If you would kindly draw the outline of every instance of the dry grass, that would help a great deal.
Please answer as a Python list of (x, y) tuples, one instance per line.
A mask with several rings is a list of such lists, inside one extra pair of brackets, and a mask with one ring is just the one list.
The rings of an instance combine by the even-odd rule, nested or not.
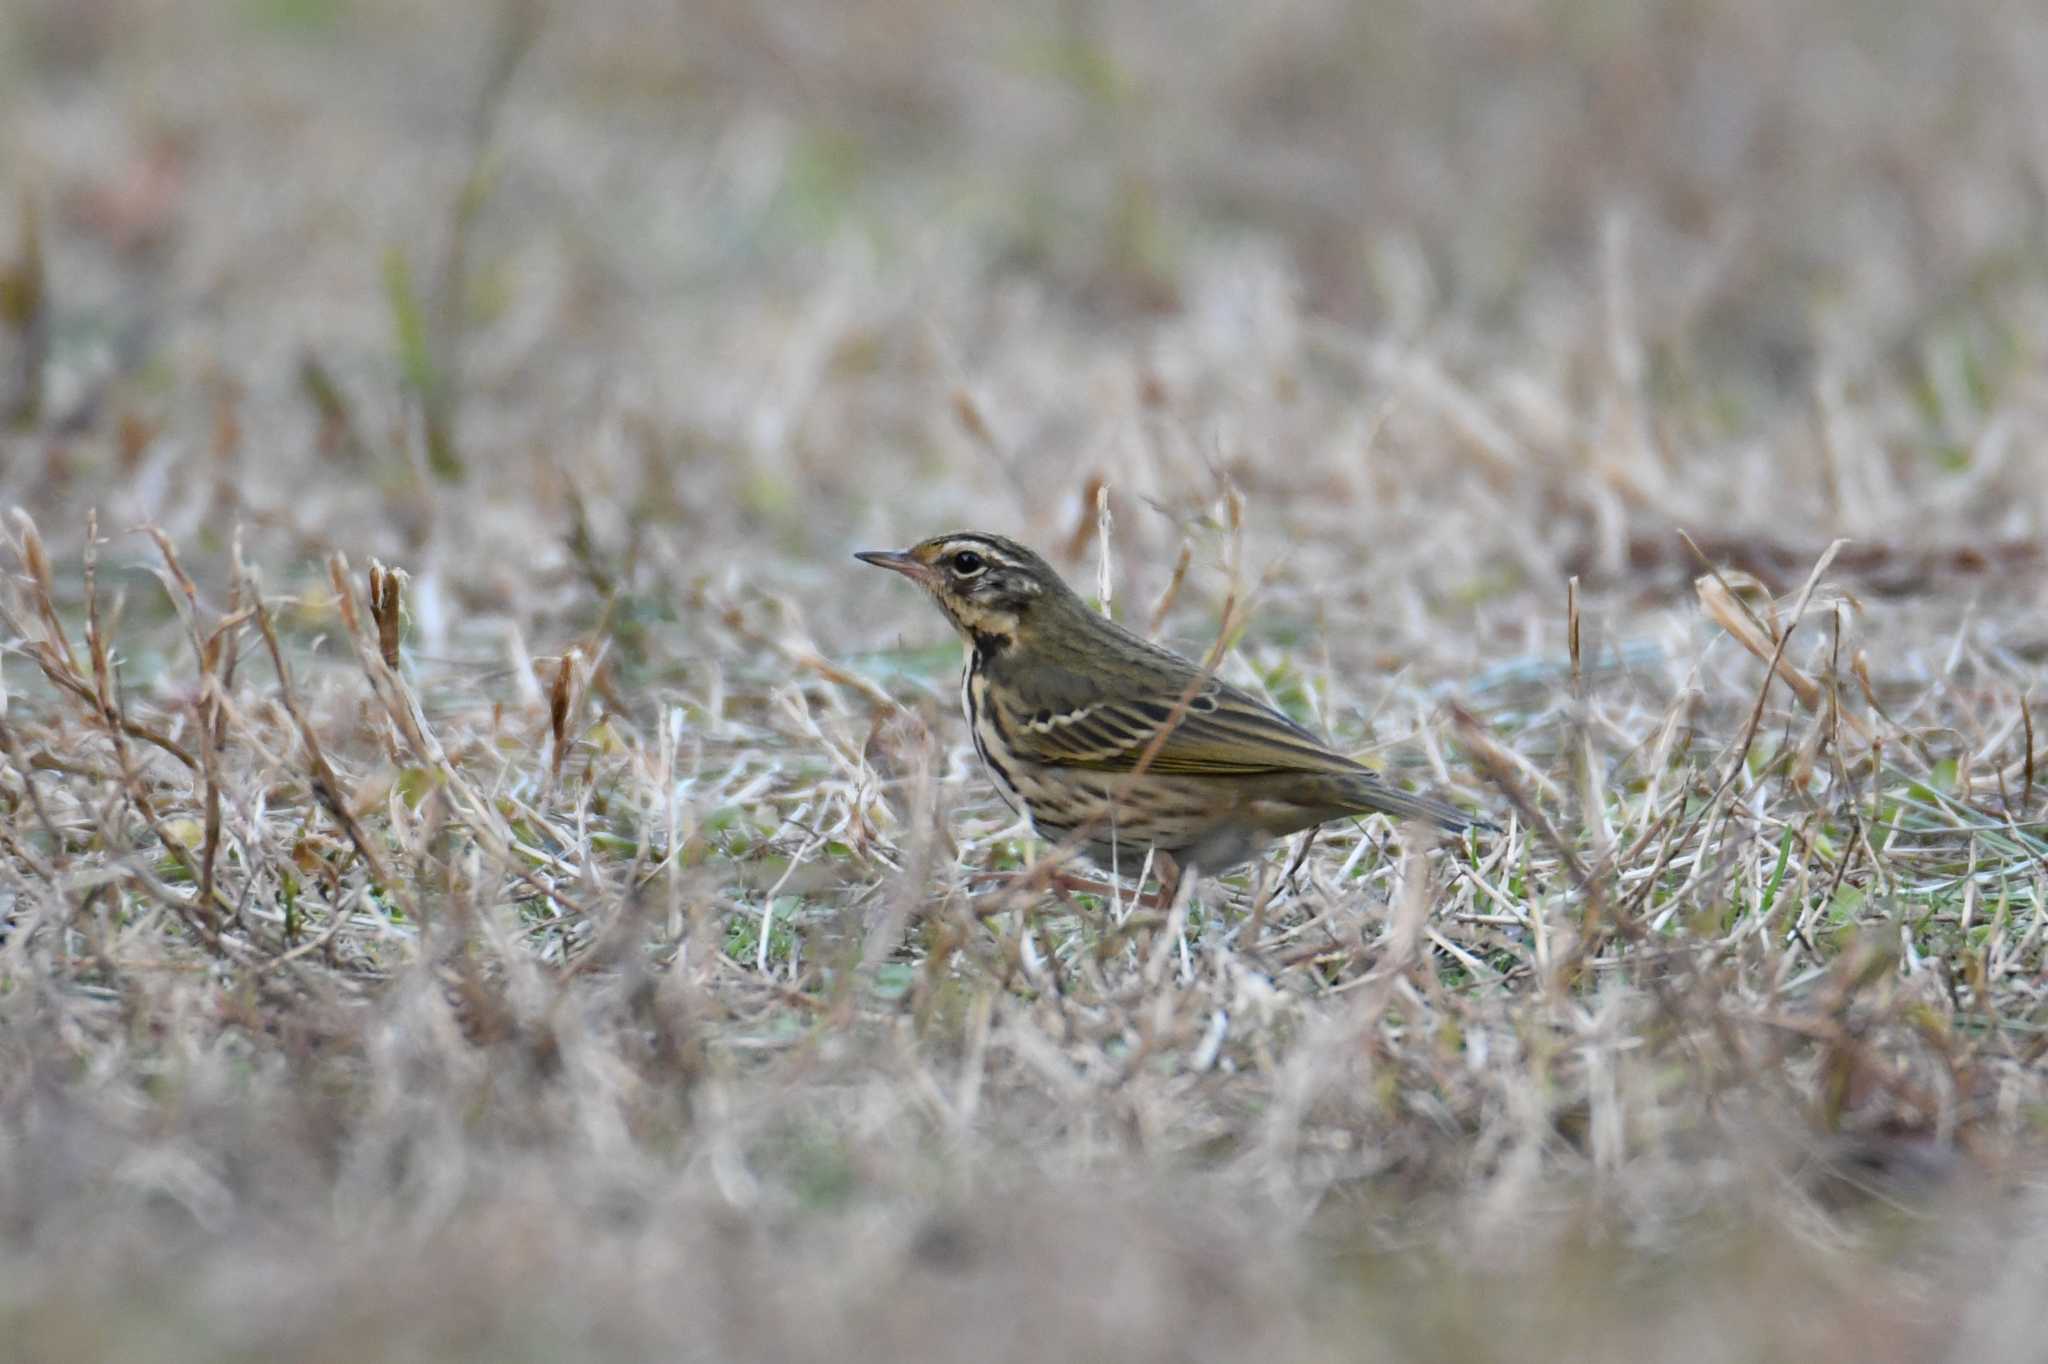
[[(0, 562), (0, 1329), (21, 1358), (2006, 1359), (2034, 1350), (2043, 1322), (2048, 740), (2034, 733), (2043, 613), (2048, 27), (2015, 8), (1765, 4), (1276, 6), (848, 4), (555, 6), (270, 0), (225, 7), (32, 0), (1, 15), (0, 383)], [(1247, 608), (1224, 669), (1396, 774), (1490, 811), (1504, 832), (1437, 849), (1370, 819), (1206, 889), (1186, 918), (1067, 888), (981, 778), (952, 705), (957, 651), (929, 606), (846, 556), (968, 524), (1032, 540), (1130, 620), (1196, 650)]]

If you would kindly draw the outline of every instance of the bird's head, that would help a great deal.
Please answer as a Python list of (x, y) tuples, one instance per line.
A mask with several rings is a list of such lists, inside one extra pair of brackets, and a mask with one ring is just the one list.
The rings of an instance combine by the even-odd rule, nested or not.
[(855, 555), (859, 560), (897, 571), (926, 589), (961, 635), (983, 652), (999, 652), (1032, 631), (1038, 619), (1077, 600), (1050, 565), (1032, 551), (1006, 538), (982, 532), (959, 532), (930, 538), (904, 551), (864, 551)]

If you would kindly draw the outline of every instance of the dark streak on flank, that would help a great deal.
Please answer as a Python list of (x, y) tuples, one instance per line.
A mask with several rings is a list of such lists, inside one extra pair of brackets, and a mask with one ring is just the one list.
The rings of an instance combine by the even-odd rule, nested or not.
[(985, 700), (982, 709), (1001, 743), (1006, 750), (1014, 748), (1014, 741), (1005, 723), (1002, 707), (994, 702)]
[(1007, 768), (983, 748), (980, 754), (986, 765), (1005, 787), (1014, 793), (1018, 792), (1018, 785)]
[(994, 718), (996, 710), (985, 698), (986, 681), (982, 674), (982, 656), (977, 652), (970, 659), (965, 680), (970, 734), (976, 753), (999, 783), (999, 787), (1021, 796), (1018, 786), (1008, 770), (991, 756), (981, 736), (978, 717), (984, 714)]

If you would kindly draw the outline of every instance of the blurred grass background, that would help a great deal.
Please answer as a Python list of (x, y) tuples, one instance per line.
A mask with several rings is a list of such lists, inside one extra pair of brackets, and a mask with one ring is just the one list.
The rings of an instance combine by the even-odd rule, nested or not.
[[(9, 508), (0, 780), (0, 1329), (19, 1358), (750, 1358), (2025, 1359), (2041, 1327), (2042, 872), (2032, 696), (2042, 668), (2048, 14), (2026, 5), (1562, 0), (1357, 4), (239, 0), (14, 0), (0, 11), (0, 505)], [(1505, 815), (1517, 791), (1555, 827), (1411, 865), (1383, 827), (1331, 831), (1286, 895), (1272, 868), (1225, 887), (1173, 967), (1142, 913), (985, 881), (1040, 852), (992, 801), (950, 708), (956, 650), (924, 603), (865, 578), (846, 554), (972, 524), (1034, 542), (1128, 622), (1204, 648), (1234, 591), (1255, 596), (1230, 672), (1385, 766)], [(403, 652), (380, 671), (362, 569), (403, 567)], [(1783, 655), (1804, 685), (1764, 689), (1764, 661), (1798, 619)], [(260, 601), (296, 687), (268, 661)]]

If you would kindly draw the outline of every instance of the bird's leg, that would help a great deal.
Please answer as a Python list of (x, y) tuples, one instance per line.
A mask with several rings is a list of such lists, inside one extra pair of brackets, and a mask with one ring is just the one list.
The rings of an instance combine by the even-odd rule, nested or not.
[(1186, 943), (1186, 927), (1187, 911), (1199, 878), (1192, 869), (1180, 867), (1169, 860), (1167, 864), (1173, 873), (1172, 892), (1165, 899), (1168, 917), (1154, 938), (1144, 968), (1144, 977), (1148, 984), (1156, 986), (1164, 981), (1167, 963), (1178, 948), (1182, 978), (1192, 978), (1192, 968)]
[(1282, 882), (1282, 887), (1285, 892), (1291, 895), (1295, 893), (1294, 881), (1304, 864), (1321, 826), (1312, 824), (1306, 831), (1299, 848), (1289, 865)]
[[(970, 883), (975, 886), (1007, 886), (1013, 888), (1041, 886), (1060, 892), (1091, 894), (1107, 897), (1116, 895), (1117, 887), (1110, 879), (1093, 877), (1061, 868), (1036, 865), (1015, 870), (985, 870), (971, 874)], [(1178, 869), (1169, 871), (1159, 868), (1160, 890), (1146, 894), (1140, 887), (1132, 902), (1139, 907), (1163, 910), (1168, 906), (1179, 879)], [(1159, 859), (1155, 859), (1155, 868), (1159, 867)]]
[[(1017, 870), (975, 872), (974, 883), (1019, 886), (1042, 885), (1058, 891), (1114, 896), (1116, 886), (1109, 879), (1098, 879), (1066, 870), (1064, 866), (1052, 866), (1041, 863)], [(1184, 880), (1188, 879), (1187, 872), (1170, 854), (1154, 849), (1149, 862), (1159, 889), (1147, 896), (1141, 883), (1134, 894), (1134, 904), (1150, 909), (1163, 910), (1169, 908)]]
[(1157, 903), (1162, 908), (1170, 906), (1174, 900), (1184, 876), (1184, 870), (1170, 854), (1155, 850), (1153, 856), (1154, 871), (1159, 885)]

